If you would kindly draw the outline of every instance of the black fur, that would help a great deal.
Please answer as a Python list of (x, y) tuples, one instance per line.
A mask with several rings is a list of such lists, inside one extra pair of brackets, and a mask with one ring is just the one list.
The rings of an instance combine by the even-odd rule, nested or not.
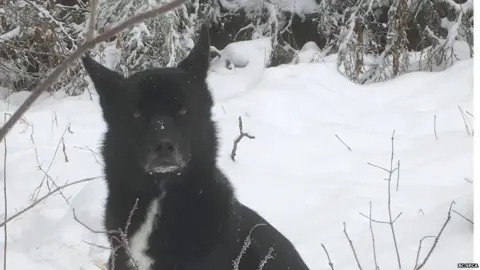
[[(251, 243), (240, 261), (238, 270), (256, 270), (270, 250), (273, 257), (267, 260), (263, 270), (309, 270), (290, 241), (254, 211), (238, 202), (229, 181), (216, 166), (217, 142), (215, 127), (211, 119), (211, 109), (213, 102), (206, 83), (209, 60), (209, 47), (208, 26), (203, 26), (199, 40), (187, 58), (180, 63), (177, 68), (155, 68), (139, 72), (127, 78), (102, 66), (88, 56), (83, 58), (83, 63), (100, 97), (100, 103), (107, 126), (102, 154), (105, 161), (105, 171), (108, 188), (105, 217), (106, 230), (124, 229), (133, 206), (138, 197), (138, 205), (132, 217), (128, 232), (129, 240), (136, 233), (145, 220), (148, 207), (153, 200), (162, 196), (159, 208), (161, 212), (156, 218), (156, 225), (149, 239), (149, 247), (146, 253), (155, 261), (150, 270), (234, 270), (233, 266), (250, 232)], [(110, 266), (115, 255), (114, 270), (136, 269), (127, 264), (129, 257), (125, 248), (120, 248), (109, 260)], [(164, 170), (167, 163), (177, 166), (174, 171), (157, 172), (148, 169)], [(112, 249), (119, 245), (113, 234), (110, 238)]]

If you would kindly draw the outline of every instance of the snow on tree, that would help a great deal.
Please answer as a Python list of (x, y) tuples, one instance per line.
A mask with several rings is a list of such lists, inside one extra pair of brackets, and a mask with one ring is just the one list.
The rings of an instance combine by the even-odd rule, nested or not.
[[(123, 32), (108, 42), (99, 45), (90, 52), (101, 60), (105, 54), (119, 54), (117, 61), (104, 64), (126, 74), (150, 67), (167, 67), (176, 65), (193, 46), (200, 23), (210, 22), (211, 45), (220, 51), (232, 42), (262, 38), (270, 38), (272, 50), (265, 58), (265, 66), (274, 66), (296, 62), (301, 49), (307, 43), (314, 42), (320, 51), (310, 55), (318, 58), (337, 52), (338, 71), (354, 82), (362, 84), (386, 80), (405, 73), (419, 70), (432, 71), (446, 69), (459, 58), (453, 54), (454, 41), (462, 40), (468, 43), (473, 58), (473, 0), (244, 0), (193, 0), (180, 8), (136, 26)], [(87, 0), (12, 0), (0, 2), (0, 85), (15, 91), (32, 89), (46, 73), (68, 56), (85, 39), (85, 27), (89, 12)], [(169, 0), (100, 0), (97, 18), (97, 30), (102, 31), (134, 14), (164, 3)], [(50, 91), (63, 89), (70, 95), (80, 94), (86, 87), (83, 70), (79, 63), (65, 71), (63, 79), (51, 87)], [(301, 62), (319, 62), (305, 60), (303, 52)]]

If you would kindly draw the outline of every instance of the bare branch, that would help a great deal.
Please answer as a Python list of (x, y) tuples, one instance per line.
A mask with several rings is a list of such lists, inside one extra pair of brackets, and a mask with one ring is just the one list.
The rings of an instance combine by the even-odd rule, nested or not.
[(374, 233), (373, 229), (372, 218), (372, 203), (370, 200), (369, 207), (369, 225), (371, 234), (372, 242), (373, 253), (375, 266), (375, 270), (379, 270), (380, 268), (379, 269), (376, 253), (376, 249)]
[(334, 266), (331, 260), (328, 252), (324, 244), (321, 244), (321, 245), (324, 250), (328, 260), (330, 268), (332, 269), (330, 270), (335, 270)]
[(397, 257), (398, 268), (402, 269), (400, 256), (396, 238), (396, 235), (394, 227), (394, 222), (400, 217), (401, 213), (395, 218), (395, 220), (392, 219), (391, 200), (391, 186), (393, 170), (394, 148), (394, 143), (395, 129), (392, 134), (391, 141), (391, 154), (390, 167), (390, 171), (388, 181), (388, 207), (389, 223), (391, 230), (395, 248)]
[(247, 249), (248, 249), (251, 244), (251, 235), (254, 229), (255, 229), (259, 226), (266, 226), (266, 224), (264, 223), (260, 223), (258, 224), (257, 224), (250, 229), (249, 233), (244, 241), (244, 243), (241, 250), (240, 250), (239, 254), (235, 260), (233, 262), (233, 270), (239, 270), (239, 268), (240, 262)]
[(97, 158), (102, 156), (97, 152), (93, 150), (89, 147), (88, 146), (86, 147), (79, 147), (75, 146), (73, 147), (81, 150), (83, 150), (90, 151), (92, 154), (95, 160), (95, 162), (103, 167), (105, 165), (101, 162), (100, 162), (99, 158)]
[(93, 40), (95, 33), (95, 26), (97, 13), (98, 1), (96, 0), (89, 0), (90, 6), (90, 16), (88, 25), (88, 29), (86, 39), (89, 40)]
[(274, 250), (273, 247), (270, 247), (265, 257), (263, 258), (258, 267), (257, 270), (263, 270), (264, 266), (267, 264), (268, 260), (272, 259), (274, 258), (272, 254)]
[(467, 134), (469, 136), (474, 135), (470, 132), (469, 125), (467, 124), (467, 120), (465, 116), (463, 111), (459, 105), (458, 108), (461, 114), (462, 118), (463, 119)]
[(70, 186), (74, 185), (91, 181), (102, 177), (100, 176), (96, 176), (98, 177), (92, 177), (79, 180), (68, 183), (67, 183), (52, 190), (34, 202), (32, 204), (13, 215), (9, 217), (4, 222), (0, 223), (0, 227), (4, 226), (9, 222), (35, 207), (38, 204), (54, 194)]
[(433, 252), (438, 243), (439, 240), (445, 228), (449, 222), (451, 218), (451, 215), (453, 204), (456, 202), (452, 201), (448, 212), (447, 218), (444, 223), (437, 236), (436, 236), (433, 244), (427, 255), (421, 264), (414, 268), (416, 270), (423, 268)]
[(107, 250), (113, 250), (109, 247), (108, 247), (100, 245), (86, 241), (83, 240), (81, 241), (91, 246), (98, 247), (96, 248)]
[[(361, 213), (360, 214), (365, 217), (370, 219), (372, 221), (378, 223), (388, 224), (391, 230), (392, 235), (397, 258), (398, 268), (402, 268), (399, 249), (398, 248), (394, 224), (398, 218), (402, 215), (402, 211), (397, 215), (395, 219), (393, 219), (391, 204), (392, 197), (391, 192), (392, 176), (395, 171), (399, 170), (400, 166), (400, 161), (397, 162), (397, 168), (393, 168), (395, 147), (394, 149), (395, 130), (394, 129), (391, 138), (391, 149), (390, 164), (390, 168), (388, 169), (375, 165), (371, 163), (366, 163), (369, 165), (383, 170), (388, 173), (388, 178), (386, 179), (388, 183), (387, 188), (387, 192), (388, 192), (387, 196), (388, 202), (387, 200), (388, 217), (388, 221), (380, 221), (374, 220)], [(397, 174), (397, 190), (398, 192), (399, 180), (399, 171)]]
[(69, 56), (59, 65), (33, 90), (31, 94), (4, 125), (0, 130), (0, 141), (3, 140), (6, 135), (44, 91), (53, 84), (64, 71), (82, 55), (89, 49), (93, 48), (96, 44), (107, 40), (111, 37), (124, 30), (125, 29), (149, 19), (153, 18), (160, 14), (170, 11), (182, 5), (186, 0), (173, 0), (173, 1), (145, 12), (143, 12), (129, 18), (123, 22), (97, 36), (91, 40), (88, 40), (80, 46), (78, 48), (74, 53)]
[(131, 267), (133, 267), (138, 270), (137, 263), (133, 257), (130, 249), (128, 237), (128, 230), (131, 224), (131, 220), (135, 212), (138, 208), (138, 203), (139, 199), (137, 198), (134, 204), (131, 209), (124, 228), (120, 228), (117, 230), (109, 230), (105, 231), (93, 229), (87, 225), (78, 218), (76, 214), (75, 209), (72, 208), (73, 217), (79, 224), (91, 232), (97, 234), (103, 234), (108, 235), (111, 239), (116, 241), (119, 245), (113, 248), (109, 248), (98, 246), (97, 247), (105, 248), (113, 251), (112, 262), (112, 269), (115, 269), (114, 265), (115, 263), (115, 255), (118, 250), (123, 247), (126, 253), (129, 258), (129, 262), (131, 263)]
[(396, 191), (400, 190), (399, 189), (400, 173), (400, 160), (398, 160), (397, 163), (397, 178), (396, 187)]
[(426, 236), (422, 238), (419, 242), (419, 244), (416, 257), (416, 261), (414, 269), (416, 269), (418, 267), (420, 252), (422, 247), (422, 243), (425, 239), (430, 238), (435, 238), (435, 236)]
[(341, 141), (347, 149), (349, 150), (347, 151), (352, 151), (352, 149), (339, 137), (336, 133), (335, 136), (336, 136), (339, 141), (340, 139), (340, 143)]
[(391, 170), (385, 168), (378, 165), (373, 164), (369, 162), (367, 162), (367, 164), (373, 167), (386, 171), (388, 173), (392, 173), (396, 171), (396, 167), (393, 171), (389, 171)]
[(357, 265), (359, 269), (360, 270), (362, 270), (361, 264), (360, 263), (355, 249), (353, 245), (353, 243), (348, 234), (346, 228), (346, 224), (347, 223), (343, 222), (344, 229), (344, 233), (349, 243), (355, 258)]
[(64, 139), (62, 137), (61, 141), (62, 145), (62, 151), (64, 155), (65, 164), (66, 163), (70, 162), (69, 161), (68, 156), (66, 152), (66, 147)]
[[(46, 170), (43, 169), (38, 159), (38, 154), (36, 146), (35, 147), (35, 152), (37, 160), (38, 167), (43, 173), (44, 171), (44, 176), (42, 180), (39, 185), (35, 189), (31, 196), (32, 201), (36, 201), (39, 195), (40, 191), (42, 187), (46, 180), (48, 186), (48, 180), (50, 179), (55, 186), (57, 186), (55, 182), (49, 175), (49, 172), (55, 160), (66, 133), (70, 126), (70, 123), (68, 123), (66, 128), (65, 128), (57, 145), (52, 158), (50, 161), (49, 165)], [(33, 127), (32, 129), (32, 133), (31, 138), (33, 143)], [(68, 158), (65, 159), (68, 161)], [(67, 199), (64, 196), (65, 200)], [(66, 157), (66, 152), (65, 155)]]
[(138, 203), (139, 199), (137, 197), (135, 201), (135, 202), (130, 212), (128, 217), (127, 222), (125, 225), (124, 232), (126, 234), (128, 234), (128, 230), (131, 224), (131, 220), (133, 216), (133, 215), (138, 208)]
[(435, 139), (438, 140), (438, 138), (436, 128), (436, 115), (434, 115), (434, 131)]
[(243, 126), (242, 119), (239, 115), (238, 122), (239, 120), (239, 127), (240, 135), (235, 139), (233, 147), (231, 154), (231, 158), (235, 163), (235, 158), (237, 149), (239, 142), (244, 138), (242, 137), (246, 137), (250, 139), (255, 139), (255, 136), (250, 135), (249, 133), (245, 133), (243, 130)]
[(474, 223), (472, 220), (466, 217), (460, 213), (455, 210), (453, 210), (451, 211), (457, 214), (473, 225)]

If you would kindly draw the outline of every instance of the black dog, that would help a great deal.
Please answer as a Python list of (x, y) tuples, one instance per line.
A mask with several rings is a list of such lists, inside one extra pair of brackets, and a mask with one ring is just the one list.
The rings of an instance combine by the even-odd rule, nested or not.
[(216, 166), (217, 142), (215, 126), (211, 119), (212, 98), (206, 83), (210, 49), (208, 27), (203, 25), (199, 40), (188, 56), (175, 68), (154, 68), (139, 72), (126, 78), (96, 62), (88, 56), (83, 58), (83, 63), (100, 97), (100, 103), (107, 126), (102, 154), (105, 161), (105, 170), (108, 189), (105, 218), (105, 228), (110, 231), (127, 231), (127, 241), (114, 232), (109, 237), (112, 248), (116, 250), (109, 258), (109, 269), (168, 270), (304, 270), (308, 269), (291, 242), (255, 212), (237, 201), (229, 181)]

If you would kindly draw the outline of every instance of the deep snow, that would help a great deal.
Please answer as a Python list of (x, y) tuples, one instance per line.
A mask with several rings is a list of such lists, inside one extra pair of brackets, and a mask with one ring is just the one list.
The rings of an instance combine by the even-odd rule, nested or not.
[[(220, 146), (218, 164), (232, 180), (241, 200), (258, 211), (292, 240), (312, 270), (330, 269), (322, 244), (326, 246), (336, 270), (357, 268), (352, 251), (343, 231), (343, 221), (364, 269), (374, 269), (371, 235), (368, 220), (359, 213), (369, 214), (369, 201), (373, 205), (373, 219), (387, 220), (387, 173), (366, 163), (390, 168), (391, 138), (394, 129), (394, 165), (400, 160), (399, 188), (396, 192), (397, 173), (393, 174), (392, 193), (392, 215), (402, 214), (395, 224), (396, 233), (403, 269), (413, 269), (419, 241), (424, 236), (437, 235), (446, 218), (451, 201), (455, 201), (453, 209), (473, 220), (473, 185), (466, 180), (473, 181), (473, 137), (468, 135), (459, 108), (463, 111), (472, 129), (473, 125), (473, 90), (473, 60), (460, 61), (444, 72), (420, 72), (407, 74), (387, 82), (361, 86), (353, 84), (337, 72), (334, 56), (324, 58), (322, 63), (291, 65), (265, 69), (263, 59), (268, 50), (260, 40), (249, 42), (240, 42), (227, 48), (248, 66), (244, 69), (226, 70), (218, 65), (212, 67), (209, 80), (216, 104), (213, 110), (219, 128)], [(9, 216), (31, 204), (32, 193), (46, 175), (38, 167), (36, 155), (44, 171), (54, 159), (48, 173), (57, 184), (102, 175), (102, 160), (98, 154), (104, 125), (94, 91), (92, 101), (87, 93), (78, 97), (66, 97), (60, 94), (51, 97), (44, 95), (26, 115), (23, 123), (17, 124), (7, 137), (7, 183)], [(90, 182), (69, 187), (63, 191), (64, 196), (54, 195), (8, 224), (8, 269), (97, 269), (96, 262), (106, 260), (109, 251), (93, 245), (106, 245), (106, 238), (101, 234), (90, 232), (73, 219), (72, 207), (82, 222), (100, 231), (105, 191), (104, 181), (100, 178)], [(456, 269), (459, 262), (473, 262), (473, 225), (454, 212), (452, 217), (428, 263), (423, 269)], [(382, 270), (398, 269), (389, 225), (373, 223), (378, 263)], [(254, 135), (255, 139), (243, 139), (239, 144), (235, 163), (230, 158), (233, 141), (238, 135), (238, 116), (242, 117), (244, 131)], [(12, 113), (25, 98), (27, 93), (18, 93), (0, 102), (1, 111)], [(434, 241), (425, 239), (420, 257), (421, 262)], [(40, 188), (39, 197), (55, 187), (50, 180)], [(3, 227), (0, 248), (3, 254)], [(350, 152), (340, 139), (350, 147)], [(0, 206), (4, 208), (3, 195)]]

